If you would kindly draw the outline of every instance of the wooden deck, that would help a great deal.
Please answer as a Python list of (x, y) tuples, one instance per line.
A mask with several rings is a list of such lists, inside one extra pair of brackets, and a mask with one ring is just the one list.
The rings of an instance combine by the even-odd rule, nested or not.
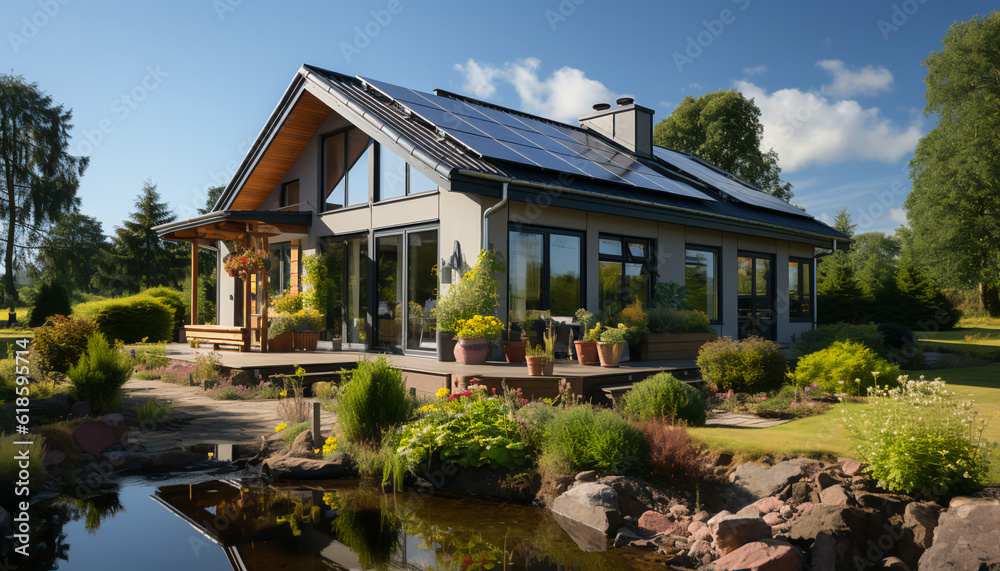
[[(462, 392), (474, 378), (487, 387), (499, 389), (504, 381), (512, 389), (520, 388), (525, 398), (549, 398), (557, 395), (560, 381), (568, 381), (574, 393), (587, 399), (605, 400), (605, 388), (620, 391), (626, 386), (663, 371), (670, 372), (679, 379), (692, 381), (700, 378), (700, 373), (693, 359), (627, 362), (616, 368), (579, 365), (576, 361), (556, 360), (552, 376), (528, 376), (526, 364), (512, 364), (500, 361), (489, 361), (482, 365), (465, 365), (455, 362), (439, 362), (433, 357), (385, 354), (390, 363), (404, 372), (408, 386), (421, 395), (431, 395), (441, 388)], [(308, 352), (270, 353), (218, 353), (222, 366), (228, 369), (242, 369), (261, 377), (293, 373), (296, 367), (301, 367), (309, 373), (308, 382), (338, 380), (338, 371), (352, 369), (359, 360), (376, 358), (377, 353), (323, 350), (321, 342), (320, 350)], [(194, 361), (197, 356), (208, 353), (207, 349), (194, 349), (185, 343), (167, 345), (168, 357), (179, 360)]]

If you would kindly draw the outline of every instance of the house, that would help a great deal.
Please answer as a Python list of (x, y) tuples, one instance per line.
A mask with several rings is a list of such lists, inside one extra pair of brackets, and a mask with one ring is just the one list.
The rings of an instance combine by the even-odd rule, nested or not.
[(441, 90), (430, 94), (362, 77), (352, 77), (306, 65), (297, 73), (211, 213), (157, 228), (163, 238), (190, 242), (193, 248), (218, 243), (223, 255), (242, 245), (264, 245), (275, 255), (267, 279), (233, 280), (219, 268), (218, 320), (220, 325), (260, 325), (258, 291), (300, 290), (305, 256), (319, 255), (328, 278), (325, 336), (342, 336), (344, 347), (430, 355), (436, 348), (432, 310), (439, 295), (462, 275), (483, 247), (499, 249), (508, 265), (501, 283), (499, 317), (520, 320), (531, 310), (549, 310), (554, 317), (571, 318), (577, 309), (621, 308), (637, 300), (647, 303), (657, 282), (686, 283), (692, 304), (706, 312), (720, 335), (743, 337), (754, 334), (784, 342), (812, 327), (816, 319), (815, 260), (848, 238), (804, 212), (692, 156), (652, 145), (653, 111), (628, 99), (596, 105), (576, 127)]

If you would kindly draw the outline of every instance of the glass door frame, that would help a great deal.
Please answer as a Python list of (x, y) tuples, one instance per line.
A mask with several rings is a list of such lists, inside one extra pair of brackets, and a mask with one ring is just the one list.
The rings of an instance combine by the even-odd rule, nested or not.
[[(776, 255), (742, 250), (737, 252), (736, 282), (737, 286), (737, 317), (738, 335), (740, 339), (753, 335), (757, 335), (766, 339), (777, 340), (776, 289)], [(739, 315), (739, 258), (749, 258), (751, 262), (751, 267), (755, 268), (758, 260), (766, 260), (770, 263), (767, 278), (767, 296), (771, 318), (766, 320), (752, 317), (746, 318)], [(756, 307), (757, 297), (757, 273), (755, 269), (751, 274), (751, 305), (750, 310), (752, 314), (760, 310)], [(766, 334), (761, 334), (760, 325), (764, 321), (768, 325)]]
[[(378, 347), (375, 338), (378, 334), (378, 314), (377, 309), (380, 302), (378, 291), (379, 275), (376, 258), (377, 239), (393, 236), (402, 236), (400, 257), (397, 271), (402, 279), (401, 289), (402, 299), (398, 305), (406, 311), (409, 304), (409, 235), (432, 230), (438, 234), (438, 251), (434, 260), (439, 260), (441, 256), (440, 243), (440, 225), (436, 223), (373, 230), (369, 243), (369, 258), (371, 266), (369, 277), (369, 318), (371, 322), (370, 329), (372, 333), (368, 347), (370, 351), (407, 354), (434, 355), (437, 348), (408, 348), (409, 338), (408, 315), (404, 314), (397, 347)], [(438, 280), (438, 294), (440, 287), (440, 280)]]
[[(344, 242), (363, 239), (367, 240), (365, 250), (358, 253), (365, 259), (358, 261), (365, 265), (366, 281), (365, 293), (367, 297), (365, 313), (365, 329), (363, 333), (365, 341), (362, 345), (347, 341), (346, 321), (347, 317), (347, 302), (344, 298), (350, 290), (350, 275), (345, 265), (348, 259), (348, 253), (345, 249), (337, 277), (340, 283), (341, 298), (341, 322), (338, 330), (331, 330), (341, 335), (343, 349), (367, 351), (372, 347), (371, 341), (373, 332), (372, 328), (373, 318), (370, 303), (372, 292), (371, 280), (374, 270), (374, 264), (371, 258), (372, 247), (372, 238), (370, 230), (352, 233), (319, 237), (316, 250), (319, 255), (325, 255), (324, 246), (329, 243)], [(334, 269), (327, 267), (328, 274)]]

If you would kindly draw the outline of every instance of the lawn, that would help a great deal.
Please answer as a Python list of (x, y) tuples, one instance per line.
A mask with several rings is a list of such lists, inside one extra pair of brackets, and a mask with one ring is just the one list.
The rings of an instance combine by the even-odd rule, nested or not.
[[(843, 406), (835, 406), (824, 414), (793, 421), (780, 426), (764, 429), (706, 428), (692, 428), (688, 431), (703, 443), (711, 447), (729, 451), (749, 459), (764, 455), (803, 455), (816, 458), (827, 458), (839, 456), (855, 457), (841, 425), (836, 419), (840, 417)], [(924, 374), (929, 379), (940, 377), (959, 395), (966, 395), (975, 400), (977, 410), (984, 416), (993, 418), (985, 433), (986, 438), (995, 442), (1000, 441), (1000, 362), (978, 367), (909, 372), (912, 379)], [(1000, 456), (995, 451), (991, 469), (991, 482), (1000, 484)]]
[(982, 326), (962, 328), (946, 331), (915, 331), (914, 333), (920, 344), (928, 350), (960, 353), (971, 356), (996, 360), (1000, 360), (1000, 327), (993, 327)]

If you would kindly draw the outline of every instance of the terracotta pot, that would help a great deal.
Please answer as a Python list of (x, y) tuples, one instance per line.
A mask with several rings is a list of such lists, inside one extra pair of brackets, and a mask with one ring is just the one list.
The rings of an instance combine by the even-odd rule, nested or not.
[(602, 367), (618, 367), (623, 348), (623, 343), (614, 343), (598, 342), (597, 347), (600, 363)]
[(584, 341), (575, 341), (574, 343), (577, 355), (577, 360), (580, 365), (585, 365), (596, 366), (600, 365), (597, 347), (597, 342), (593, 341)]
[(527, 344), (526, 340), (517, 341), (503, 341), (503, 350), (505, 358), (508, 363), (521, 363), (525, 362), (525, 356)]
[(459, 338), (454, 350), (454, 354), (457, 361), (467, 365), (479, 365), (485, 363), (487, 357), (489, 356), (491, 347), (486, 338), (481, 337), (477, 338)]
[(529, 376), (552, 376), (553, 362), (544, 356), (534, 356), (532, 357), (526, 357)]

